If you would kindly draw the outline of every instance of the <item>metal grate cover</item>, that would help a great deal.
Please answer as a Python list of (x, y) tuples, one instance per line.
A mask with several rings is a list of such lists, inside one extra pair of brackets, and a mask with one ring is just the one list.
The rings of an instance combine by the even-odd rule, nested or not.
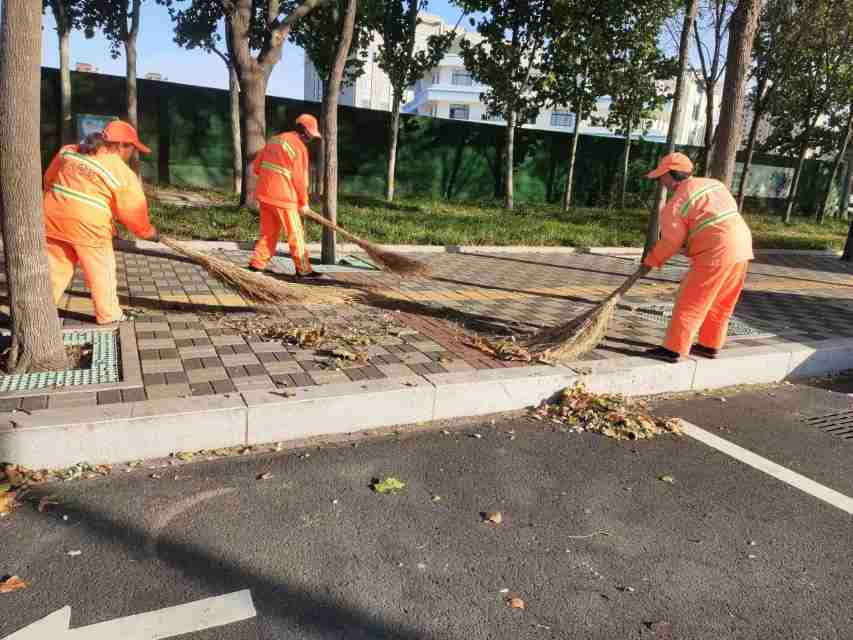
[(71, 331), (63, 333), (63, 341), (66, 346), (81, 346), (87, 344), (93, 344), (92, 368), (0, 376), (0, 393), (34, 391), (43, 389), (71, 387), (117, 383), (121, 380), (120, 363), (117, 336), (114, 330), (86, 330), (82, 331)]
[(853, 442), (853, 409), (849, 409), (823, 415), (805, 418), (803, 418), (803, 422), (810, 426), (815, 427), (822, 431), (849, 441)]
[[(671, 320), (674, 304), (662, 304), (650, 305), (639, 307), (630, 307), (631, 311), (645, 318), (662, 325), (668, 325)], [(745, 337), (768, 336), (768, 331), (756, 327), (734, 316), (733, 316), (729, 324), (728, 331), (728, 337)]]

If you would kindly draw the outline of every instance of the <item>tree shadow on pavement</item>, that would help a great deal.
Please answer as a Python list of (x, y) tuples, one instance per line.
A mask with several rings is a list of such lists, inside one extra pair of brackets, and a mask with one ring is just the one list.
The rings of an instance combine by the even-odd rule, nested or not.
[[(159, 538), (156, 547), (156, 557), (151, 557), (146, 550), (152, 535), (124, 519), (120, 520), (106, 513), (97, 512), (76, 502), (63, 505), (63, 512), (87, 529), (88, 533), (108, 545), (124, 547), (135, 561), (151, 558), (170, 566), (214, 594), (219, 595), (249, 588), (258, 616), (258, 638), (282, 637), (270, 628), (270, 619), (292, 626), (295, 632), (331, 638), (344, 638), (355, 640), (376, 640), (390, 638), (397, 640), (438, 640), (437, 636), (399, 624), (385, 623), (371, 612), (358, 609), (333, 599), (297, 586), (289, 585), (271, 576), (224, 557), (215, 556), (197, 545)], [(39, 489), (32, 491), (28, 499), (38, 501), (43, 491)]]

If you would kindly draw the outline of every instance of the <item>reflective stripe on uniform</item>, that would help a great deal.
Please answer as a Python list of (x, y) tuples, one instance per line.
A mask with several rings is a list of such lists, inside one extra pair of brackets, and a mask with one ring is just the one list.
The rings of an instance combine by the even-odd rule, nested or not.
[(109, 212), (111, 212), (111, 209), (108, 203), (98, 198), (92, 196), (55, 183), (51, 188), (53, 192), (64, 196)]
[(702, 188), (690, 195), (683, 205), (679, 208), (679, 213), (682, 217), (686, 216), (690, 207), (697, 199), (710, 193), (724, 188), (723, 184), (719, 183), (717, 184), (713, 184)]
[(102, 165), (93, 159), (85, 155), (69, 150), (61, 152), (61, 156), (65, 158), (71, 158), (85, 164), (96, 171), (102, 177), (113, 187), (116, 188), (120, 187), (119, 181)]
[(688, 232), (688, 239), (692, 239), (697, 234), (708, 227), (715, 225), (739, 213), (737, 209), (731, 209), (705, 220), (699, 224), (693, 229)]
[(293, 160), (296, 156), (296, 152), (285, 139), (275, 139), (275, 142), (281, 146), (290, 157)]
[(291, 171), (281, 165), (268, 161), (262, 161), (260, 167), (279, 174), (288, 178), (292, 177)]

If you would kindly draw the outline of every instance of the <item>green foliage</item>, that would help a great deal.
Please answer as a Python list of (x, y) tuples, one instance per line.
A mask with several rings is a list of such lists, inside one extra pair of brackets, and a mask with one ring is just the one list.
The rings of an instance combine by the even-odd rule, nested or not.
[(487, 87), (481, 98), (488, 110), (489, 115), (501, 117), (509, 123), (522, 124), (535, 117), (545, 102), (544, 86), (546, 79), (544, 56), (550, 28), (553, 2), (549, 0), (454, 0), (456, 4), (468, 13), (476, 13), (480, 17), (470, 19), (470, 24), (475, 27), (480, 37), (479, 41), (469, 37), (460, 41), (461, 53), (466, 67), (475, 79)]
[(97, 30), (101, 31), (108, 42), (110, 47), (110, 55), (115, 59), (121, 56), (124, 45), (138, 33), (140, 21), (140, 13), (143, 0), (81, 0), (79, 24), (83, 27), (86, 37), (91, 38)]

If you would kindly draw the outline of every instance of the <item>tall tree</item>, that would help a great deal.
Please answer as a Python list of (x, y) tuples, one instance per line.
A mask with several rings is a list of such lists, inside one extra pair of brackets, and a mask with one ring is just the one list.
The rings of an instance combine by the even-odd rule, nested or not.
[(745, 95), (745, 82), (751, 58), (751, 53), (761, 7), (763, 0), (739, 0), (730, 20), (726, 69), (723, 93), (726, 97), (721, 106), (716, 138), (710, 164), (711, 168), (710, 175), (730, 187), (734, 171), (737, 153), (740, 143)]
[(554, 107), (569, 106), (574, 117), (574, 127), (568, 155), (568, 166), (563, 193), (563, 212), (571, 209), (574, 177), (581, 123), (593, 114), (598, 99), (604, 92), (605, 77), (608, 67), (606, 63), (613, 23), (612, 18), (612, 5), (574, 0), (565, 0), (556, 4), (544, 55), (546, 79), (543, 90), (547, 99)]
[(232, 149), (232, 185), (235, 193), (241, 193), (243, 169), (242, 139), (240, 127), (240, 101), (239, 80), (231, 51), (231, 41), (228, 35), (228, 24), (224, 25), (225, 38), (219, 33), (219, 25), (225, 22), (221, 7), (216, 3), (205, 0), (194, 0), (184, 8), (178, 8), (174, 0), (157, 0), (168, 7), (174, 24), (175, 34), (174, 40), (180, 46), (189, 50), (199, 48), (216, 55), (223, 61), (228, 72), (229, 82), (230, 117)]
[(491, 116), (498, 116), (506, 122), (504, 204), (507, 209), (514, 208), (514, 139), (517, 128), (537, 116), (545, 101), (543, 89), (545, 78), (543, 71), (543, 55), (551, 21), (552, 0), (454, 0), (465, 12), (478, 14), (479, 18), (470, 18), (470, 24), (475, 26), (480, 37), (479, 42), (465, 37), (460, 43), (461, 53), (466, 67), (475, 79), (487, 87), (481, 98)]
[(50, 9), (54, 17), (59, 44), (60, 62), (60, 100), (61, 104), (59, 128), (61, 145), (70, 144), (74, 141), (74, 125), (71, 108), (70, 48), (70, 35), (72, 31), (80, 26), (81, 8), (81, 0), (44, 0), (43, 6)]
[(839, 127), (840, 131), (834, 131), (836, 138), (842, 140), (836, 154), (828, 179), (826, 188), (818, 210), (817, 221), (819, 224), (823, 222), (827, 214), (831, 195), (833, 190), (842, 164), (853, 139), (853, 104), (852, 102), (847, 111), (846, 118), (841, 119), (845, 122), (844, 126)]
[(378, 64), (388, 76), (392, 89), (392, 100), (388, 139), (388, 157), (386, 187), (386, 199), (393, 202), (395, 191), (396, 166), (401, 108), (405, 90), (416, 82), (437, 65), (446, 53), (456, 37), (456, 31), (432, 35), (427, 39), (425, 48), (416, 51), (416, 38), (420, 12), (428, 10), (428, 0), (387, 0), (382, 3), (376, 21), (376, 26), (381, 37), (377, 59)]
[(625, 137), (619, 201), (621, 208), (625, 207), (632, 140), (632, 134), (644, 135), (651, 126), (653, 117), (669, 97), (662, 91), (661, 82), (670, 79), (677, 71), (677, 63), (663, 54), (658, 45), (658, 35), (672, 7), (666, 3), (637, 3), (631, 13), (626, 13), (619, 30), (611, 40), (611, 49), (608, 55), (609, 72), (608, 77), (608, 92), (612, 101), (605, 122), (608, 127)]
[(86, 31), (87, 37), (91, 37), (96, 30), (101, 30), (109, 43), (111, 56), (116, 60), (124, 50), (126, 65), (126, 120), (138, 130), (137, 60), (137, 42), (141, 21), (141, 8), (142, 0), (83, 0), (81, 22)]
[[(832, 111), (833, 105), (837, 103), (838, 83), (844, 81), (844, 75), (840, 73), (850, 49), (850, 28), (836, 22), (847, 13), (841, 10), (845, 3), (832, 0), (794, 0), (796, 9), (795, 27), (790, 36), (786, 49), (785, 77), (778, 82), (775, 97), (770, 104), (769, 117), (773, 131), (763, 147), (785, 153), (795, 153), (798, 158), (788, 197), (784, 218), (789, 223), (798, 199), (801, 173), (809, 150), (820, 145), (825, 138), (825, 132), (820, 120)], [(807, 21), (801, 18), (808, 14)]]
[(0, 214), (11, 320), (12, 342), (8, 355), (7, 368), (10, 373), (64, 369), (67, 363), (59, 319), (46, 273), (48, 269), (42, 208), (40, 134), (42, 7), (28, 0), (5, 0), (0, 21), (0, 167)]
[[(356, 0), (332, 0), (307, 16), (293, 29), (292, 36), (295, 43), (302, 46), (323, 82), (323, 97), (321, 105), (321, 114), (323, 138), (321, 144), (321, 168), (323, 179), (323, 214), (330, 221), (337, 222), (338, 159), (337, 154), (338, 119), (338, 104), (342, 86), (354, 83), (363, 72), (367, 50), (371, 35), (371, 16), (370, 7), (364, 6), (360, 13)], [(335, 232), (324, 227), (322, 242), (322, 259), (325, 264), (336, 264)], [(361, 0), (363, 5), (368, 4), (369, 0)]]
[[(665, 153), (669, 154), (675, 151), (676, 140), (683, 118), (686, 104), (684, 93), (688, 72), (690, 49), (690, 36), (698, 11), (699, 0), (685, 0), (678, 52), (678, 67), (667, 136), (666, 149)], [(645, 242), (643, 259), (659, 240), (660, 233), (659, 223), (661, 210), (667, 198), (667, 190), (658, 180), (654, 203), (650, 213)]]

